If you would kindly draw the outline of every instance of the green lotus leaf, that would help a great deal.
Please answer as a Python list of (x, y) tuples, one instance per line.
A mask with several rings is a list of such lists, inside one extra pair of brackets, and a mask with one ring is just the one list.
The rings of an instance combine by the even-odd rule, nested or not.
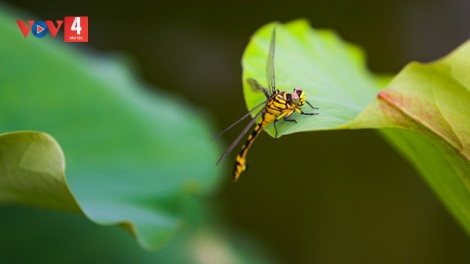
[(207, 115), (202, 110), (175, 96), (150, 87), (137, 80), (129, 69), (129, 60), (122, 56), (105, 56), (75, 49), (81, 43), (64, 43), (62, 38), (49, 36), (39, 39), (30, 34), (25, 38), (14, 21), (18, 19), (28, 20), (32, 17), (22, 14), (10, 15), (0, 11), (0, 62), (0, 132), (24, 131), (42, 131), (54, 137), (62, 149), (66, 160), (66, 180), (64, 180), (64, 161), (57, 143), (50, 137), (40, 133), (2, 135), (1, 149), (12, 153), (2, 152), (2, 163), (5, 169), (21, 167), (17, 172), (5, 171), (0, 182), (0, 198), (2, 203), (18, 202), (47, 208), (76, 210), (78, 206), (90, 220), (103, 225), (122, 225), (134, 235), (139, 244), (148, 249), (155, 249), (167, 243), (185, 224), (185, 220), (191, 209), (186, 206), (187, 197), (195, 195), (207, 195), (218, 187), (218, 170), (223, 168), (213, 165), (221, 149), (209, 139), (215, 133), (209, 128)]
[[(297, 20), (284, 25), (277, 23), (268, 24), (257, 31), (246, 48), (243, 58), (243, 74), (245, 98), (249, 109), (264, 101), (263, 94), (251, 87), (246, 80), (252, 78), (258, 80), (262, 86), (267, 86), (266, 67), (273, 28), (276, 27), (275, 65), (276, 89), (291, 92), (294, 87), (300, 87), (305, 91), (307, 101), (318, 108), (319, 115), (305, 116), (295, 113), (291, 118), (296, 119), (298, 123), (279, 121), (277, 127), (280, 135), (306, 131), (348, 129), (362, 129), (373, 128), (378, 129), (387, 139), (393, 145), (410, 160), (470, 234), (470, 72), (470, 42), (465, 43), (447, 56), (437, 61), (425, 64), (412, 61), (399, 73), (393, 79), (387, 76), (377, 76), (369, 72), (366, 66), (363, 52), (355, 45), (345, 42), (334, 32), (312, 29), (305, 20)], [(265, 130), (273, 137), (275, 129), (271, 126)], [(301, 108), (306, 112), (312, 111), (307, 104)]]
[(56, 141), (50, 136), (44, 133), (24, 131), (20, 132), (5, 133), (0, 135), (0, 158), (1, 162), (0, 173), (0, 203), (7, 204), (13, 203), (30, 205), (40, 207), (45, 207), (76, 212), (81, 210), (69, 190), (67, 184), (65, 177), (65, 162), (62, 150)]

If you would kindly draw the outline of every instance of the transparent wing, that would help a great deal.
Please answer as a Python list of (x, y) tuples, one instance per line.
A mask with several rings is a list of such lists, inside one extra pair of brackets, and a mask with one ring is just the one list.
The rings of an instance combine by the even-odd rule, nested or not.
[(217, 163), (217, 165), (224, 160), (227, 156), (234, 148), (239, 142), (246, 133), (250, 128), (256, 121), (257, 119), (263, 111), (262, 110), (257, 113), (240, 134), (230, 146), (219, 159)]
[(246, 114), (238, 120), (228, 127), (221, 132), (217, 135), (210, 140), (214, 140), (218, 138), (223, 134), (236, 125), (247, 117), (258, 108), (263, 105), (265, 105), (267, 101), (265, 101), (256, 106), (252, 109)]
[(270, 96), (269, 92), (254, 79), (249, 78), (247, 81), (253, 89), (257, 89), (262, 91), (266, 98), (269, 99), (270, 97)]
[(274, 27), (273, 29), (270, 47), (268, 60), (267, 63), (267, 74), (268, 88), (272, 96), (273, 93), (274, 95), (275, 89), (275, 64), (274, 60), (275, 54), (275, 46), (276, 32), (276, 28)]

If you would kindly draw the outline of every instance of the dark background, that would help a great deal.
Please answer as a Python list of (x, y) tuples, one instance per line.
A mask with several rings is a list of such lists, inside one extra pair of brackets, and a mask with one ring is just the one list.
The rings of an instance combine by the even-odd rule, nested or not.
[[(224, 217), (233, 227), (250, 235), (265, 245), (274, 256), (287, 263), (470, 263), (470, 244), (466, 234), (410, 165), (375, 132), (363, 130), (306, 133), (296, 134), (276, 140), (266, 135), (260, 136), (250, 152), (249, 159), (250, 169), (237, 184), (230, 183), (231, 171), (225, 171), (227, 180), (220, 193), (210, 198), (211, 202), (218, 201)], [(241, 86), (241, 56), (251, 34), (263, 24), (276, 20), (284, 22), (297, 18), (309, 18), (313, 27), (334, 29), (346, 40), (359, 44), (367, 51), (370, 70), (379, 73), (396, 73), (410, 61), (430, 62), (447, 54), (470, 37), (470, 2), (465, 0), (353, 1), (348, 0), (286, 1), (276, 4), (271, 1), (183, 1), (153, 2), (139, 0), (124, 2), (83, 0), (79, 1), (6, 1), (32, 14), (37, 19), (61, 19), (65, 16), (89, 16), (89, 43), (69, 43), (79, 49), (85, 47), (104, 52), (123, 52), (133, 58), (143, 79), (151, 84), (180, 95), (211, 112), (220, 131), (246, 113)], [(241, 130), (241, 126), (223, 136), (228, 146)], [(225, 162), (232, 163), (229, 157)]]

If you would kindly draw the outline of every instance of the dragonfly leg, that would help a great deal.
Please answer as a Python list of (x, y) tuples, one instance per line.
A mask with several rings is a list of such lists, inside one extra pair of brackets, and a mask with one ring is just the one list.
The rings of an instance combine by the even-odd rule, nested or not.
[(303, 112), (300, 114), (305, 115), (318, 115), (318, 113), (307, 113)]
[(286, 118), (285, 116), (284, 121), (289, 122), (293, 122), (297, 124), (297, 121), (294, 119), (287, 119), (287, 116)]
[(287, 119), (292, 115), (293, 111), (291, 114), (287, 115), (283, 118), (285, 120), (283, 121), (291, 122), (295, 122), (297, 125), (297, 121), (294, 119)]
[(320, 108), (314, 107), (307, 101), (305, 102), (313, 109), (319, 110), (318, 109)]
[(295, 111), (303, 115), (318, 115), (318, 113), (307, 113), (302, 111), (301, 109), (297, 108), (296, 107)]
[(273, 123), (275, 130), (276, 134), (275, 132), (275, 139), (278, 139), (278, 136), (277, 138), (278, 134), (278, 131), (276, 125), (276, 124), (278, 120), (275, 120)]

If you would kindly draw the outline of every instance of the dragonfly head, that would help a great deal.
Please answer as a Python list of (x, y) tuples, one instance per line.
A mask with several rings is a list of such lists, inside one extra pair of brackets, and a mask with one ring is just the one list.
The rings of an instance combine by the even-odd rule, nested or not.
[(305, 93), (301, 88), (297, 87), (295, 89), (294, 87), (294, 92), (292, 93), (291, 98), (292, 103), (293, 103), (298, 106), (303, 106), (301, 105), (305, 104)]

